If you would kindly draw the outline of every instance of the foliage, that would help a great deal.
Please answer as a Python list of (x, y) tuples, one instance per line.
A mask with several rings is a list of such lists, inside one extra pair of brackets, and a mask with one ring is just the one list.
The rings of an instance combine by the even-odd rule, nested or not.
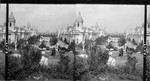
[(105, 47), (109, 49), (114, 48), (114, 45), (113, 47), (112, 42), (111, 42)]
[(52, 36), (50, 40), (50, 44), (53, 45), (55, 45), (58, 41), (57, 37), (56, 36)]
[(37, 43), (39, 38), (39, 36), (34, 36), (36, 35), (29, 37), (28, 39), (28, 43), (33, 45)]
[(91, 44), (92, 46), (93, 40), (88, 40), (88, 38), (85, 42), (85, 49), (88, 49)]
[(142, 53), (144, 49), (143, 47), (143, 43), (142, 42), (136, 47), (136, 51), (138, 51)]
[(31, 46), (28, 45), (24, 47), (20, 50), (21, 56), (20, 58), (9, 56), (8, 63), (9, 63), (8, 66), (9, 64), (8, 71), (9, 75), (8, 76), (9, 79), (20, 80), (24, 80), (28, 77), (33, 73), (38, 71), (39, 64), (41, 57), (41, 52), (37, 49)]
[(84, 62), (86, 61), (82, 58), (78, 57), (75, 59), (77, 60), (75, 66), (75, 78), (79, 80), (80, 79), (81, 79), (84, 74), (88, 71), (89, 65), (88, 66), (87, 62)]
[[(138, 69), (139, 68), (136, 68), (137, 59), (134, 57), (128, 56), (128, 58), (125, 66), (121, 67), (114, 68), (112, 67), (107, 66), (106, 63), (108, 59), (109, 56), (107, 51), (103, 52), (100, 51), (96, 45), (94, 45), (89, 48), (89, 52), (88, 52), (90, 56), (88, 61), (88, 65), (84, 64), (83, 65), (87, 67), (89, 67), (85, 69), (82, 65), (81, 73), (83, 69), (83, 71), (85, 71), (83, 75), (79, 75), (82, 76), (81, 79), (81, 81), (93, 81), (91, 80), (98, 81), (102, 81), (97, 79), (99, 78), (97, 77), (101, 77), (97, 75), (103, 75), (103, 74), (109, 77), (108, 78), (108, 79), (104, 81), (111, 81), (113, 79), (129, 80), (141, 80), (143, 76), (142, 76), (141, 72), (142, 68)], [(78, 62), (81, 63), (83, 62)]]
[(5, 51), (5, 40), (2, 40), (0, 44), (0, 48), (4, 53)]
[(146, 68), (147, 66), (146, 71), (148, 81), (150, 80), (150, 67), (149, 69), (150, 65), (150, 57), (148, 55), (146, 62), (147, 63), (146, 66), (147, 64)]
[(131, 42), (131, 40), (132, 39), (128, 38), (128, 41)]
[(14, 48), (15, 48), (15, 43), (14, 42), (10, 44), (9, 47)]
[(69, 44), (66, 38), (65, 37), (64, 42), (65, 44)]
[(106, 35), (106, 37), (102, 36), (100, 37), (99, 37), (96, 39), (95, 40), (96, 44), (99, 45), (103, 45), (104, 43), (104, 41), (105, 43), (108, 38)]
[(123, 49), (122, 47), (119, 51), (119, 56), (123, 56)]
[(22, 49), (22, 48), (26, 43), (27, 42), (23, 39), (19, 39), (21, 40), (18, 40), (17, 45), (17, 49)]
[(0, 81), (5, 79), (5, 54), (1, 52), (0, 55)]
[(134, 45), (138, 45), (137, 44), (135, 40), (134, 38), (132, 41), (132, 42)]
[(121, 37), (118, 41), (118, 45), (121, 46), (122, 46), (126, 43), (126, 39), (123, 37)]
[(7, 74), (8, 80), (12, 80), (13, 78), (13, 80), (18, 79), (17, 74), (18, 76), (18, 73), (21, 69), (23, 67), (19, 58), (13, 57), (9, 55), (8, 58), (8, 76)]
[(45, 41), (42, 41), (41, 45), (38, 47), (42, 48), (46, 48), (46, 46)]

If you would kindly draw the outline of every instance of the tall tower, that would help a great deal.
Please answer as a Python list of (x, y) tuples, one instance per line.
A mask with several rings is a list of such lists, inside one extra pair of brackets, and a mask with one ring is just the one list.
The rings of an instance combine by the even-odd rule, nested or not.
[(81, 15), (79, 11), (79, 14), (76, 19), (75, 22), (75, 27), (83, 27), (83, 20)]
[(16, 21), (14, 17), (13, 12), (11, 12), (9, 19), (9, 27), (11, 28), (15, 27), (15, 25)]

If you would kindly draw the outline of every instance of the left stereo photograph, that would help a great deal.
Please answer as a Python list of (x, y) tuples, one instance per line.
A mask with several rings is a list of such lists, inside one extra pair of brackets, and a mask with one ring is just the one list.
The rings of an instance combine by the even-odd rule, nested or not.
[[(67, 27), (71, 24), (67, 24), (69, 23), (73, 24), (75, 19), (76, 13), (75, 5), (68, 5), (62, 4), (64, 5), (56, 4), (9, 4), (9, 16), (8, 29), (9, 27), (8, 42), (9, 46), (8, 47), (9, 53), (8, 53), (7, 72), (7, 80), (24, 80), (29, 81), (33, 80), (38, 81), (36, 80), (45, 81), (71, 81), (73, 80), (74, 72), (74, 56), (73, 49), (74, 45), (72, 41), (71, 44), (68, 40), (61, 38), (58, 37), (58, 30), (65, 28), (63, 27)], [(69, 50), (68, 48), (69, 45)]]

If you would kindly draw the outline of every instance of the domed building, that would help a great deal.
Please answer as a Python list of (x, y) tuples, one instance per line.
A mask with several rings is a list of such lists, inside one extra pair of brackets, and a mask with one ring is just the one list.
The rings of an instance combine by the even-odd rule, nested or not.
[[(9, 37), (8, 42), (10, 43), (14, 43), (12, 42), (16, 43), (19, 39), (23, 39), (27, 40), (30, 36), (37, 35), (37, 28), (33, 27), (32, 28), (29, 22), (27, 25), (28, 26), (18, 27), (16, 25), (16, 20), (13, 14), (13, 13), (12, 11), (9, 17), (9, 20), (8, 25), (9, 29), (8, 34), (9, 32), (8, 39)], [(3, 25), (0, 25), (0, 41), (1, 41), (6, 38), (6, 23), (5, 21)]]
[(79, 16), (77, 16), (75, 21), (73, 25), (74, 26), (69, 26), (66, 28), (61, 29), (59, 32), (58, 36), (64, 38), (62, 39), (66, 39), (70, 42), (73, 40), (75, 40), (76, 44), (85, 43), (85, 39), (89, 39), (94, 40), (98, 37), (101, 36), (105, 36), (106, 34), (105, 30), (99, 27), (98, 23), (97, 25), (97, 22), (95, 26), (88, 27), (84, 27), (83, 22), (84, 24), (84, 21), (82, 17), (80, 11), (78, 15)]
[(99, 27), (98, 23), (97, 25), (97, 22), (95, 26), (88, 27), (84, 27), (83, 22), (84, 24), (84, 21), (82, 17), (80, 11), (78, 15), (79, 16), (77, 16), (75, 21), (73, 25), (74, 26), (69, 26), (66, 28), (62, 28), (58, 33), (58, 37), (63, 39), (63, 40), (65, 39), (69, 42), (71, 43), (74, 39), (75, 41), (75, 42), (78, 46), (78, 44), (82, 44), (83, 45), (83, 49), (84, 51), (84, 46), (86, 38), (87, 39), (94, 40), (98, 37), (103, 36), (107, 35), (106, 34), (105, 30)]
[[(144, 42), (144, 24), (140, 27), (136, 27), (129, 30), (126, 35), (126, 38), (131, 40), (132, 42), (133, 40), (134, 39), (137, 44), (142, 43), (140, 42)], [(150, 44), (150, 13), (149, 16), (147, 20), (147, 39), (146, 42), (147, 40), (147, 45)]]

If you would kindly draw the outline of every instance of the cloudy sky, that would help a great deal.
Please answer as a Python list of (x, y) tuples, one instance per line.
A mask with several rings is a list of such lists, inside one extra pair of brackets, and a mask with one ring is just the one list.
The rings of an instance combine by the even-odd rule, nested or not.
[[(28, 22), (33, 26), (37, 26), (40, 33), (41, 32), (54, 32), (59, 29), (67, 27), (69, 25), (73, 25), (75, 19), (79, 12), (81, 12), (81, 15), (84, 21), (84, 26), (87, 27), (93, 26), (97, 23), (100, 25), (98, 26), (105, 28), (107, 32), (112, 33), (116, 32), (121, 33), (132, 27), (141, 26), (144, 21), (144, 6), (140, 5), (109, 5), (89, 4), (87, 5), (83, 4), (77, 5), (71, 4), (73, 5), (57, 4), (37, 4), (11, 4), (9, 10), (10, 8), (10, 12), (13, 12), (14, 15), (16, 20), (16, 26), (20, 27), (22, 26), (26, 26)], [(0, 8), (0, 24), (2, 24), (5, 20), (5, 5), (1, 5)]]

